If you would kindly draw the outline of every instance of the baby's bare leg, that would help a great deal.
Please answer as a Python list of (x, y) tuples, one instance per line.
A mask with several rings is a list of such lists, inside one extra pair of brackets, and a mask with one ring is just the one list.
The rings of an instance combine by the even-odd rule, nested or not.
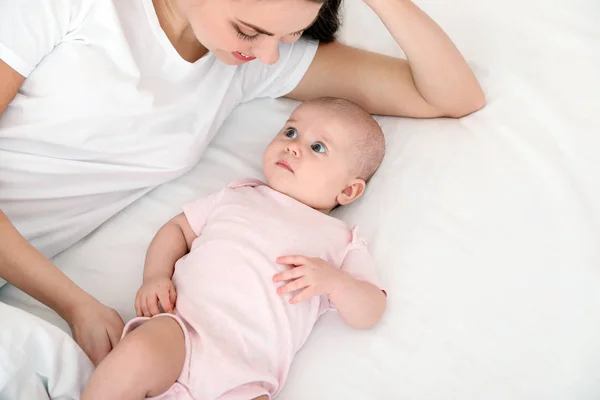
[(184, 336), (180, 326), (172, 317), (159, 317), (147, 321), (125, 336), (117, 346), (99, 365), (89, 382), (82, 395), (82, 400), (129, 399), (143, 399), (147, 396), (156, 396), (168, 390), (178, 377), (182, 369), (185, 357), (185, 345)]

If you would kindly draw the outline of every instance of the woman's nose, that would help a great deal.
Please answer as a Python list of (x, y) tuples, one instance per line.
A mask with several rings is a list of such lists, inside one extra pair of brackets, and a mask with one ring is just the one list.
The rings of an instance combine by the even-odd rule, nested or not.
[(274, 38), (267, 38), (257, 47), (253, 48), (254, 55), (262, 62), (265, 64), (272, 64), (276, 63), (279, 59), (279, 41)]

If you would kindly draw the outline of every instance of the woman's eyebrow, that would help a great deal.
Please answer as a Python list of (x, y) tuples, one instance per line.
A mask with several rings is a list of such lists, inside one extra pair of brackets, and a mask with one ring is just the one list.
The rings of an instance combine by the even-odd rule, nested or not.
[[(275, 34), (274, 34), (254, 25), (243, 21), (241, 20), (236, 20), (240, 23), (258, 32), (259, 33), (269, 36), (275, 36)], [(304, 29), (302, 29), (296, 32), (291, 33), (293, 34), (297, 34), (302, 32), (312, 25), (313, 22), (311, 22), (311, 25)]]

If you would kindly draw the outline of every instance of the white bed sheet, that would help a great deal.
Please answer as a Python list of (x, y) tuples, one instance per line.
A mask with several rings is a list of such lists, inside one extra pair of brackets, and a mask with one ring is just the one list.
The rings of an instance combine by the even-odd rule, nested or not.
[[(49, 399), (72, 400), (78, 399), (83, 388), (93, 371), (93, 365), (85, 354), (66, 333), (53, 325), (33, 315), (0, 302), (0, 313), (3, 325), (0, 329), (0, 400), (30, 400)], [(10, 329), (6, 329), (5, 324), (10, 324)]]
[[(299, 354), (280, 399), (514, 399), (600, 399), (600, 157), (600, 124), (596, 113), (600, 108), (600, 3), (596, 0), (502, 0), (421, 0), (416, 2), (444, 27), (470, 62), (485, 89), (488, 103), (484, 110), (461, 120), (422, 120), (379, 118), (389, 141), (386, 159), (363, 199), (338, 214), (351, 224), (358, 223), (369, 240), (389, 294), (389, 308), (380, 326), (370, 331), (352, 331), (333, 312), (321, 319), (308, 343)], [(188, 200), (221, 187), (229, 181), (244, 176), (260, 177), (261, 151), (292, 110), (295, 102), (263, 100), (242, 106), (229, 118), (197, 167), (181, 179), (156, 189), (54, 260), (77, 283), (128, 319), (133, 316), (133, 298), (141, 279), (145, 249), (157, 229)], [(399, 55), (394, 42), (374, 15), (360, 0), (348, 0), (342, 41), (386, 54)], [(1, 290), (0, 299), (68, 329), (56, 315), (10, 286)], [(78, 361), (63, 361), (72, 367)]]

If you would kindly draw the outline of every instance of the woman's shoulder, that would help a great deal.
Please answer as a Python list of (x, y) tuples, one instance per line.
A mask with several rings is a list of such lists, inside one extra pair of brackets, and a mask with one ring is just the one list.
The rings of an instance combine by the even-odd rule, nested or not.
[(114, 0), (54, 0), (50, 1), (26, 0), (18, 1), (0, 1), (0, 40), (10, 42), (9, 33), (16, 32), (15, 36), (24, 40), (33, 40), (37, 39), (42, 42), (48, 42), (55, 38), (56, 34), (65, 35), (87, 21), (90, 13), (98, 6), (104, 4), (110, 6)]
[(0, 58), (23, 76), (27, 76), (46, 54), (52, 51), (69, 33), (77, 29), (78, 25), (85, 21), (86, 16), (98, 0), (56, 0), (48, 1), (28, 0), (21, 0), (17, 1), (0, 1)]

